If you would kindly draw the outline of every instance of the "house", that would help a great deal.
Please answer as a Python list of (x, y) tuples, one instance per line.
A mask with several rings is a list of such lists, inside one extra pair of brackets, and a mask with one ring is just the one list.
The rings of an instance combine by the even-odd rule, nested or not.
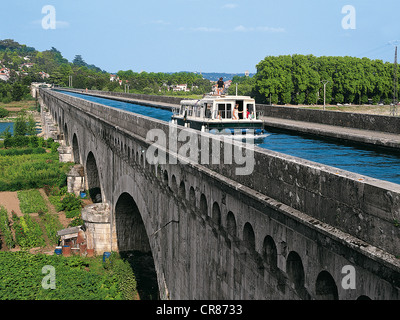
[(39, 76), (40, 75), (42, 79), (46, 79), (50, 77), (50, 75), (44, 72), (39, 72)]
[(7, 81), (9, 80), (9, 75), (8, 75), (5, 73), (0, 72), (0, 80)]
[(29, 68), (33, 66), (35, 64), (31, 63), (25, 63), (21, 65), (20, 68), (23, 69), (25, 67)]
[(8, 68), (4, 68), (4, 67), (0, 69), (0, 80), (7, 81), (9, 80), (10, 74), (10, 70)]
[(112, 82), (116, 80), (119, 80), (119, 77), (115, 76), (117, 75), (111, 74), (110, 75), (110, 81), (112, 81)]
[(187, 84), (181, 84), (173, 86), (173, 91), (184, 91), (186, 92), (191, 91), (187, 88)]

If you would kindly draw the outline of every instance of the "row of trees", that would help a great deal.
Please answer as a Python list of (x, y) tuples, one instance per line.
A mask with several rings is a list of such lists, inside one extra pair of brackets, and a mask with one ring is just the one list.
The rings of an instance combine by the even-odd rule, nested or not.
[[(284, 56), (268, 56), (257, 65), (257, 73), (253, 78), (239, 77), (233, 79), (233, 83), (238, 82), (239, 93), (252, 95), (259, 103), (288, 104), (322, 104), (324, 99), (323, 81), (328, 81), (326, 88), (326, 103), (343, 103), (362, 104), (383, 102), (388, 105), (393, 101), (394, 75), (394, 64), (377, 60), (371, 60), (367, 58), (343, 57), (316, 57), (312, 55), (286, 55)], [(230, 92), (231, 94), (235, 89), (233, 85)]]

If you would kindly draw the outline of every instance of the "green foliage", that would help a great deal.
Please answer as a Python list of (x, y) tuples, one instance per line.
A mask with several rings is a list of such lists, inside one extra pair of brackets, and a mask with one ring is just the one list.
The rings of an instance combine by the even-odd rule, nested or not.
[(118, 253), (113, 252), (105, 265), (105, 268), (112, 270), (113, 275), (115, 275), (119, 281), (119, 290), (122, 294), (122, 297), (126, 300), (133, 300), (137, 291), (137, 285), (136, 278), (132, 271), (132, 268), (127, 260), (122, 260)]
[(8, 216), (8, 212), (5, 208), (0, 206), (0, 232), (3, 236), (7, 247), (9, 249), (13, 248), (15, 246), (15, 242), (12, 233)]
[(61, 201), (61, 204), (62, 210), (60, 210), (65, 212), (67, 218), (72, 218), (77, 217), (80, 215), (82, 206), (82, 201), (77, 197), (73, 194), (69, 193), (67, 193), (63, 198)]
[(34, 222), (33, 218), (28, 214), (23, 215), (25, 216), (19, 217), (15, 214), (13, 214), (13, 228), (15, 232), (16, 242), (21, 248), (26, 249), (37, 247), (41, 247), (45, 245), (45, 240), (44, 240), (42, 231), (39, 224), (35, 220)]
[[(124, 262), (115, 262), (116, 270), (112, 268), (105, 269), (102, 264), (101, 257), (92, 258), (53, 256), (42, 254), (30, 254), (26, 252), (0, 252), (0, 291), (0, 300), (121, 300), (125, 299), (124, 293), (120, 291), (120, 286), (124, 286), (125, 280), (134, 278), (133, 271), (123, 267)], [(42, 288), (42, 281), (45, 275), (42, 272), (42, 268), (47, 265), (53, 266), (55, 269), (56, 290)], [(136, 295), (134, 291), (130, 296)]]
[(46, 153), (46, 150), (43, 148), (15, 148), (11, 149), (3, 149), (5, 150), (0, 149), (0, 156), (12, 156), (21, 155), (38, 154), (42, 154)]
[(26, 114), (24, 113), (20, 113), (17, 118), (14, 124), (14, 136), (25, 136), (27, 132), (27, 125)]
[(257, 65), (257, 73), (254, 77), (253, 95), (259, 103), (288, 104), (319, 104), (323, 103), (324, 94), (322, 80), (330, 81), (326, 87), (326, 103), (347, 103), (358, 104), (367, 103), (369, 98), (375, 103), (382, 101), (391, 102), (393, 94), (393, 63), (384, 63), (380, 60), (371, 60), (367, 58), (339, 57), (316, 57), (312, 55), (287, 55), (275, 57), (269, 55)]
[(49, 240), (52, 245), (57, 245), (58, 243), (59, 237), (56, 232), (64, 228), (60, 221), (57, 215), (51, 214), (47, 213), (49, 214), (42, 215), (41, 218), (44, 224), (46, 233)]
[(29, 190), (19, 191), (17, 192), (18, 198), (20, 202), (20, 208), (22, 213), (36, 213), (40, 211), (44, 212), (48, 212), (48, 209), (46, 204), (42, 196), (39, 191), (40, 190), (33, 189), (35, 190)]
[(66, 184), (66, 174), (70, 169), (72, 163), (60, 163), (56, 154), (43, 153), (45, 154), (34, 154), (15, 156), (4, 156), (0, 157), (0, 191), (12, 191), (32, 189), (42, 188), (45, 185), (53, 185), (61, 187)]
[(9, 115), (9, 111), (6, 109), (2, 107), (0, 107), (0, 118), (4, 118), (8, 116)]

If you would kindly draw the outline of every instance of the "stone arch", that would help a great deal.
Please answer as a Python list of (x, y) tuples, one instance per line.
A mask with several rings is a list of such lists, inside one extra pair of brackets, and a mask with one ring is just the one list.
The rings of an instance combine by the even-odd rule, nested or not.
[(163, 181), (168, 187), (168, 180), (169, 180), (168, 176), (168, 172), (169, 171), (165, 170), (163, 172)]
[(137, 278), (137, 288), (140, 295), (141, 299), (158, 299), (159, 295), (158, 282), (154, 259), (151, 248), (150, 241), (142, 216), (137, 204), (131, 195), (124, 191), (118, 198), (115, 207), (115, 226), (118, 250), (122, 258), (129, 262)]
[(72, 148), (74, 161), (77, 165), (77, 163), (81, 163), (80, 156), (79, 146), (78, 141), (76, 134), (73, 135), (72, 144)]
[(335, 282), (333, 278), (329, 272), (324, 270), (318, 274), (316, 282), (316, 293), (315, 298), (318, 300), (338, 300), (338, 290)]
[(171, 185), (170, 187), (173, 192), (176, 193), (178, 188), (177, 187), (177, 182), (176, 178), (174, 174), (172, 174), (171, 181)]
[(86, 163), (86, 171), (85, 169), (87, 180), (87, 185), (90, 197), (94, 203), (101, 203), (102, 201), (102, 196), (100, 180), (99, 176), (99, 172), (95, 157), (94, 156), (92, 152), (89, 152)]
[(117, 201), (115, 208), (115, 218), (117, 237), (118, 251), (129, 251), (134, 250), (146, 253), (151, 251), (149, 240), (141, 215), (136, 203), (133, 198), (129, 193), (125, 192), (120, 195)]
[(288, 255), (286, 262), (286, 271), (289, 278), (294, 284), (295, 289), (298, 290), (298, 289), (303, 287), (304, 285), (305, 277), (303, 265), (301, 258), (296, 251), (291, 251)]
[(67, 124), (65, 122), (64, 127), (64, 139), (66, 146), (69, 146), (70, 145), (69, 140), (69, 136)]
[(237, 229), (236, 220), (234, 215), (230, 210), (227, 215), (227, 232), (231, 235), (235, 237), (237, 236)]
[(219, 226), (221, 226), (221, 214), (220, 207), (218, 203), (219, 202), (214, 202), (212, 208), (212, 220)]
[(255, 235), (254, 230), (252, 226), (249, 222), (246, 222), (243, 229), (243, 241), (245, 246), (250, 249), (255, 250)]
[(200, 210), (201, 214), (206, 215), (204, 216), (208, 216), (208, 206), (206, 196), (202, 193), (200, 197)]
[(186, 200), (186, 190), (184, 181), (182, 180), (179, 186), (179, 196), (182, 200)]
[(195, 208), (196, 206), (196, 198), (195, 191), (193, 187), (194, 186), (191, 186), (189, 192), (189, 201)]
[(272, 237), (268, 235), (264, 238), (263, 247), (263, 249), (262, 254), (265, 261), (270, 268), (274, 270), (277, 269), (277, 248), (275, 243)]

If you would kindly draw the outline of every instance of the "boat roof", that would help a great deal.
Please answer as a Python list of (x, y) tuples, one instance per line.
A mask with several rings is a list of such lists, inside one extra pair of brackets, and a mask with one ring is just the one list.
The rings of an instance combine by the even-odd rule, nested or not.
[(189, 99), (181, 101), (181, 104), (186, 104), (190, 105), (194, 103), (197, 103), (201, 101), (209, 101), (222, 100), (220, 101), (229, 100), (229, 101), (236, 100), (248, 100), (255, 101), (254, 99), (249, 96), (245, 96), (227, 95), (207, 95), (200, 99), (189, 100)]

